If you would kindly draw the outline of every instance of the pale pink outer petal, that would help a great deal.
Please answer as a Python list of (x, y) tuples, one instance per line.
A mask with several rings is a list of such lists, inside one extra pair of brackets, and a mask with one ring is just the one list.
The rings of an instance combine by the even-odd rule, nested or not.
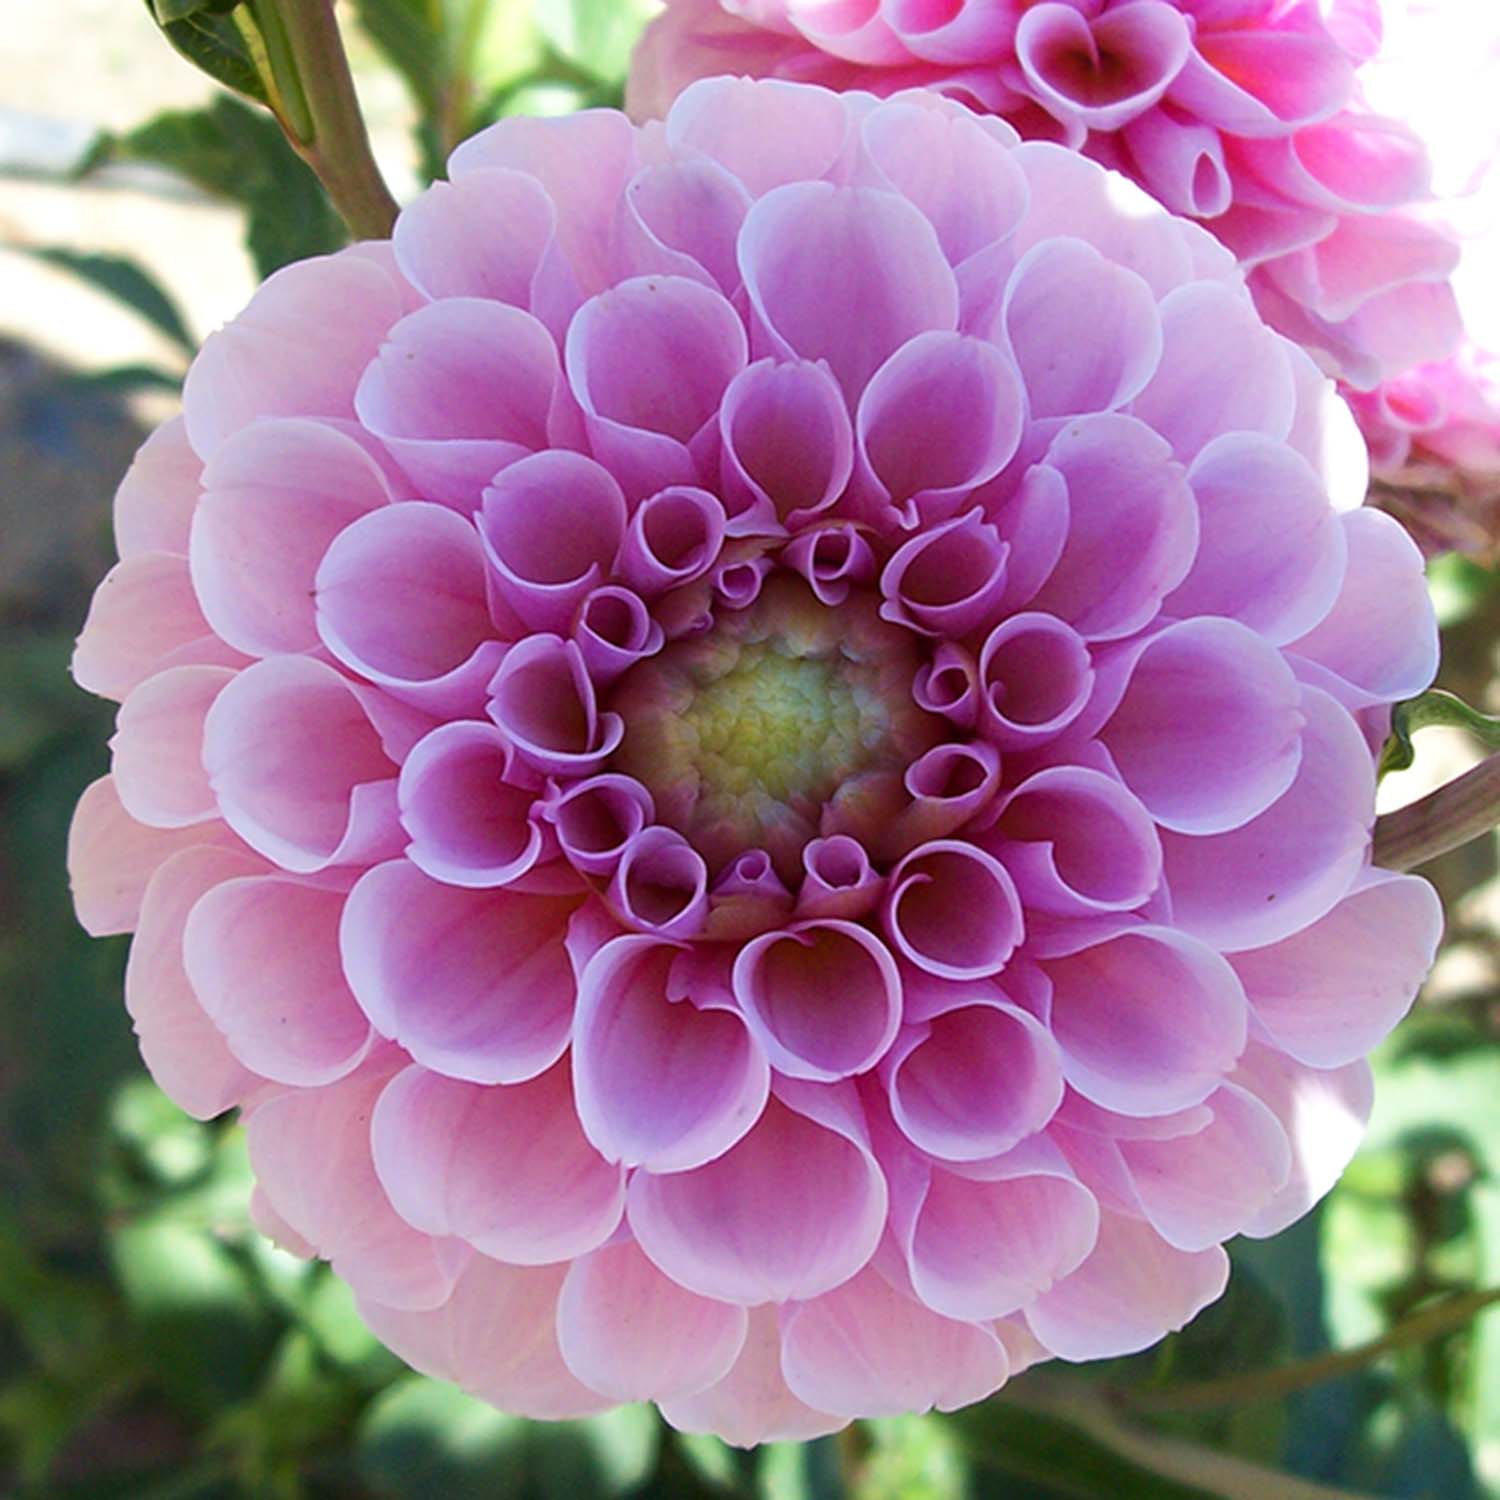
[(1390, 701), (1415, 696), (1429, 686), (1436, 672), (1439, 647), (1436, 623), (1426, 589), (1421, 553), (1397, 521), (1382, 512), (1366, 508), (1342, 516), (1348, 548), (1348, 569), (1343, 588), (1331, 611), (1310, 632), (1290, 644), (1289, 650), (1317, 662), (1364, 695), (1362, 702)]
[[(1115, 409), (1137, 397), (1156, 372), (1163, 355), (1163, 327), (1151, 289), (1139, 275), (1110, 261), (1085, 240), (1061, 237), (1036, 244), (1018, 263), (1007, 284), (1003, 306), (1004, 331), (1019, 364), (1033, 419)], [(1089, 332), (1084, 337), (1059, 336), (1058, 313), (1061, 306)]]
[(456, 1235), (484, 1253), (514, 1264), (546, 1264), (592, 1251), (615, 1231), (624, 1209), (624, 1172), (605, 1162), (584, 1138), (572, 1105), (569, 1069), (563, 1061), (529, 1082), (487, 1088), (442, 1077), (415, 1065), (396, 1075), (381, 1093), (371, 1125), (375, 1168), (397, 1212), (416, 1228), (432, 1235)]
[[(860, 460), (909, 525), (919, 515), (936, 519), (964, 506), (970, 491), (995, 477), (1013, 456), (1023, 434), (1029, 390), (1011, 360), (994, 344), (959, 333), (937, 330), (921, 333), (900, 345), (875, 371), (860, 397), (855, 417)], [(967, 633), (967, 627), (955, 621), (954, 635)]]
[(1199, 1103), (1211, 1093), (1233, 1067), (1246, 1043), (1248, 1007), (1239, 980), (1225, 959), (1209, 947), (1170, 927), (1137, 927), (1065, 957), (1049, 960), (1043, 966), (1053, 985), (1051, 1027), (1062, 1052), (1064, 1077), (1088, 1100), (1124, 1114), (1159, 1115)]
[(1025, 142), (1013, 150), (1013, 158), (1026, 174), (1031, 188), (1029, 211), (1010, 242), (1017, 257), (1042, 240), (1061, 234), (1087, 241), (1113, 261), (1143, 277), (1160, 299), (1193, 276), (1194, 263), (1189, 241), (1180, 233), (1180, 224), (1136, 186), (1119, 174), (1111, 173), (1076, 152), (1045, 141)]
[(1280, 1120), (1292, 1148), (1291, 1172), (1285, 1184), (1244, 1228), (1244, 1232), (1260, 1239), (1277, 1233), (1302, 1216), (1333, 1187), (1360, 1143), (1373, 1104), (1373, 1080), (1368, 1063), (1361, 1059), (1331, 1070), (1310, 1069), (1271, 1047), (1250, 1046), (1232, 1080), (1264, 1102)]
[(244, 840), (273, 862), (298, 873), (313, 873), (335, 864), (369, 863), (397, 852), (403, 841), (396, 815), (396, 771), (381, 726), (369, 711), (379, 703), (326, 663), (302, 655), (268, 657), (241, 672), (218, 694), (204, 721), (203, 761), (222, 816)]
[(292, 1228), (277, 1212), (263, 1190), (259, 1185), (252, 1187), (249, 1203), (249, 1217), (253, 1227), (279, 1248), (300, 1259), (311, 1260), (317, 1257), (317, 1249)]
[(488, 297), (525, 309), (529, 306), (534, 280), (555, 231), (556, 213), (550, 198), (535, 178), (505, 167), (468, 171), (455, 182), (438, 181), (401, 211), (392, 234), (392, 248), (403, 273), (429, 298)]
[(1106, 1211), (1101, 1217), (1098, 1243), (1081, 1267), (1025, 1310), (1025, 1319), (1032, 1332), (1049, 1351), (1067, 1361), (1081, 1361), (1129, 1354), (1147, 1347), (1182, 1326), (1222, 1293), (1227, 1283), (1230, 1261), (1220, 1246), (1190, 1253), (1174, 1249), (1145, 1223)]
[(203, 495), (192, 521), (188, 551), (194, 589), (212, 629), (235, 648), (255, 657), (309, 650), (319, 645), (314, 618), (314, 575), (328, 547), (345, 526), (393, 499), (393, 484), (380, 464), (357, 438), (329, 423), (290, 417), (259, 421), (237, 432), (220, 447), (202, 474)]
[(1206, 616), (1170, 625), (1138, 650), (1121, 702), (1098, 732), (1121, 777), (1162, 828), (1190, 834), (1219, 834), (1244, 825), (1271, 805), (1291, 785), (1302, 759), (1301, 688), (1281, 653), (1239, 621)]
[(389, 1075), (389, 1065), (373, 1065), (323, 1088), (286, 1090), (254, 1105), (244, 1120), (251, 1163), (260, 1186), (279, 1216), (364, 1297), (413, 1310), (433, 1309), (447, 1300), (470, 1251), (454, 1240), (436, 1240), (413, 1229), (396, 1214), (377, 1179), (371, 1155), (370, 1124), (376, 1100)]
[(671, 274), (692, 277), (732, 297), (741, 287), (735, 259), (735, 240), (750, 200), (742, 184), (718, 164), (704, 157), (658, 163), (641, 169), (628, 184), (618, 210), (617, 261), (622, 274)]
[(1042, 473), (1052, 470), (1067, 490), (1067, 526), (1055, 565), (1032, 588), (1032, 607), (1056, 614), (1089, 639), (1121, 639), (1137, 632), (1157, 615), (1163, 597), (1186, 576), (1200, 541), (1197, 510), (1184, 472), (1162, 435), (1131, 414), (1092, 412), (1064, 425), (1050, 446)]
[(954, 1410), (991, 1394), (1004, 1383), (1010, 1370), (1004, 1348), (992, 1330), (981, 1325), (942, 1317), (890, 1286), (875, 1269), (869, 1267), (837, 1289), (791, 1307), (784, 1320), (782, 1367), (791, 1391), (810, 1406), (851, 1416), (886, 1416), (929, 1409)]
[(896, 1199), (891, 1225), (905, 1252), (912, 1288), (926, 1306), (951, 1318), (981, 1321), (1018, 1312), (1079, 1266), (1095, 1245), (1100, 1220), (1097, 1201), (1060, 1159), (1034, 1168), (1018, 1164), (1015, 1174), (981, 1181), (932, 1168), (920, 1194), (907, 1204)]
[(1237, 619), (1280, 647), (1299, 637), (1329, 613), (1344, 585), (1347, 551), (1344, 535), (1320, 477), (1300, 456), (1256, 434), (1230, 434), (1215, 440), (1196, 459), (1188, 475), (1200, 512), (1200, 550), (1194, 566), (1178, 589), (1164, 601), (1164, 610), (1172, 615), (1215, 614)]
[(316, 608), (316, 629), (324, 644), (344, 666), (418, 709), (445, 717), (482, 711), (486, 686), (501, 662), (502, 650), (487, 602), (484, 551), (472, 524), (447, 508), (419, 502), (399, 502), (361, 516), (335, 537), (319, 562), (309, 590)]
[(86, 788), (74, 813), (68, 836), (67, 863), (75, 910), (84, 929), (96, 937), (132, 931), (138, 923), (143, 895), (154, 873), (176, 852), (197, 846), (230, 847), (248, 852), (243, 844), (221, 821), (173, 829), (152, 828), (138, 822), (124, 810), (112, 776), (103, 776)]
[(571, 1371), (590, 1388), (621, 1401), (656, 1400), (695, 1394), (723, 1379), (735, 1362), (745, 1342), (748, 1315), (743, 1307), (694, 1295), (658, 1270), (633, 1242), (623, 1241), (594, 1251), (571, 1262), (560, 1296), (557, 1317), (560, 1349)]
[(159, 828), (179, 828), (212, 821), (219, 811), (202, 762), (203, 722), (210, 705), (234, 674), (228, 667), (183, 666), (167, 669), (136, 686), (121, 708), (111, 745), (113, 778), (123, 806), (138, 821)]
[(496, 887), (517, 883), (533, 869), (543, 852), (543, 829), (534, 814), (537, 800), (533, 790), (504, 780), (514, 763), (514, 751), (499, 730), (487, 721), (455, 719), (441, 725), (417, 744), (404, 762), (397, 788), (402, 823), (412, 839), (405, 856), (435, 880), (467, 887)]
[(241, 1102), (261, 1081), (236, 1058), (202, 1007), (190, 983), (183, 963), (183, 934), (188, 918), (202, 896), (225, 881), (265, 871), (265, 863), (248, 851), (203, 845), (179, 850), (159, 867), (147, 886), (125, 974), (124, 997), (138, 1036), (142, 1055), (156, 1082), (173, 1101), (195, 1118), (208, 1119)]
[(1374, 812), (1374, 763), (1355, 719), (1326, 693), (1311, 687), (1303, 689), (1302, 710), (1307, 719), (1298, 774), (1286, 792), (1263, 813), (1230, 832), (1202, 837), (1163, 833), (1164, 871), (1175, 926), (1227, 952), (1262, 947), (1297, 932), (1321, 916), (1348, 892), (1366, 858)]
[(519, 1082), (546, 1071), (568, 1046), (576, 991), (561, 939), (578, 898), (461, 889), (436, 883), (405, 859), (382, 863), (364, 874), (348, 895), (341, 931), (344, 970), (354, 995), (379, 1033), (401, 1044), (414, 1059), (435, 1072), (478, 1083)]
[(1063, 1099), (1063, 1083), (1059, 1055), (1049, 1030), (1023, 1009), (979, 994), (967, 995), (959, 985), (951, 1008), (906, 1029), (881, 1066), (892, 1113), (903, 1134), (923, 1151), (945, 1160), (975, 1160), (997, 1155), (1046, 1124)]
[(945, 254), (953, 267), (1008, 236), (1024, 216), (1027, 205), (1026, 181), (1011, 156), (1008, 143), (987, 127), (994, 122), (978, 120), (963, 111), (925, 107), (908, 96), (879, 105), (860, 120), (861, 141), (870, 158), (896, 190), (913, 201), (934, 225)]
[(1370, 868), (1349, 895), (1316, 922), (1273, 945), (1236, 954), (1231, 959), (1259, 1021), (1280, 1048), (1301, 1063), (1318, 1068), (1336, 1068), (1363, 1058), (1404, 1017), (1435, 957), (1443, 926), (1442, 908), (1434, 888), (1423, 879)]
[(143, 552), (187, 553), (189, 528), (201, 487), (202, 463), (187, 441), (185, 422), (179, 414), (153, 431), (138, 450), (114, 496), (113, 517), (115, 539), (121, 559)]
[(554, 118), (513, 117), (502, 120), (462, 142), (449, 157), (449, 175), (456, 184), (476, 171), (502, 167), (523, 172), (539, 180), (557, 212), (557, 240), (585, 296), (607, 284), (610, 267), (610, 242), (616, 204), (638, 164), (636, 132), (625, 117), (612, 110), (592, 109)]
[(727, 1374), (714, 1385), (691, 1395), (666, 1398), (660, 1404), (663, 1417), (680, 1431), (713, 1433), (734, 1446), (750, 1447), (763, 1442), (805, 1441), (843, 1428), (849, 1418), (812, 1410), (790, 1390), (782, 1373), (782, 1340), (779, 1309), (769, 1305), (749, 1310), (747, 1335), (738, 1358)]
[(1282, 441), (1290, 433), (1296, 407), (1296, 388), (1286, 343), (1263, 326), (1249, 297), (1216, 282), (1196, 282), (1174, 289), (1161, 302), (1164, 349), (1154, 377), (1132, 404), (1131, 412), (1166, 437), (1182, 460), (1190, 460), (1213, 438), (1230, 431), (1256, 431)]
[(870, 1259), (883, 1229), (887, 1203), (886, 1183), (865, 1139), (863, 1119), (851, 1084), (797, 1085), (781, 1083), (754, 1129), (721, 1157), (693, 1170), (664, 1176), (637, 1172), (629, 1189), (627, 1215), (641, 1248), (672, 1278), (702, 1295), (750, 1305), (816, 1296), (845, 1281)]
[(182, 940), (185, 971), (204, 1010), (223, 1034), (232, 1053), (248, 1068), (279, 1083), (308, 1088), (329, 1084), (349, 1074), (364, 1060), (376, 1038), (350, 992), (340, 963), (339, 928), (344, 895), (280, 876), (256, 875), (222, 882), (198, 901), (187, 921)]
[(427, 304), (395, 325), (361, 378), (353, 400), (360, 422), (387, 448), (422, 495), (471, 514), (485, 485), (506, 465), (547, 446), (548, 420), (560, 379), (558, 352), (550, 332), (538, 319), (519, 309), (485, 299), (455, 298)]
[[(262, 416), (352, 417), (355, 385), (388, 331), (404, 311), (402, 290), (393, 274), (356, 246), (333, 255), (294, 263), (271, 275), (236, 319), (205, 342), (187, 375), (183, 395), (186, 429), (193, 448), (206, 460), (232, 434)], [(338, 308), (338, 319), (328, 319), (329, 308)]]
[(775, 80), (759, 81), (722, 77), (700, 81), (683, 90), (666, 117), (666, 140), (675, 153), (686, 156), (701, 152), (720, 163), (741, 180), (752, 196), (758, 197), (783, 184), (821, 177), (842, 153), (850, 128), (849, 112), (841, 100), (800, 90)]
[(246, 659), (212, 635), (193, 590), (186, 556), (159, 552), (136, 552), (110, 569), (95, 593), (71, 663), (72, 676), (87, 691), (121, 702), (138, 683), (169, 665), (196, 663), (236, 666)]
[(458, 1276), (450, 1296), (435, 1308), (412, 1310), (383, 1303), (368, 1293), (358, 1298), (360, 1316), (375, 1335), (420, 1372), (456, 1383), (472, 1394), (504, 1410), (536, 1419), (574, 1418), (601, 1412), (616, 1403), (581, 1384), (563, 1362), (556, 1335), (556, 1310), (566, 1266), (518, 1267), (475, 1255)]
[(1197, 1133), (1167, 1140), (1120, 1140), (1119, 1149), (1147, 1219), (1169, 1244), (1186, 1251), (1204, 1251), (1242, 1229), (1288, 1181), (1292, 1165), (1291, 1146), (1274, 1113), (1253, 1094), (1228, 1083), (1208, 1099), (1214, 1119)]

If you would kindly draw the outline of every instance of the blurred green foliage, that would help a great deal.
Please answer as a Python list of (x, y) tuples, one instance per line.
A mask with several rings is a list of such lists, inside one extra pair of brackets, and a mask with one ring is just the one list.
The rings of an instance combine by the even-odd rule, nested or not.
[[(111, 712), (68, 685), (63, 667), (87, 598), (80, 580), (0, 609), (0, 985), (9, 1001), (0, 1011), (0, 1494), (43, 1500), (713, 1500), (1294, 1500), (1304, 1496), (1500, 1500), (1500, 1311), (1281, 1398), (1258, 1396), (1255, 1374), (1378, 1338), (1436, 1300), (1500, 1286), (1500, 952), (1493, 845), (1449, 857), (1435, 871), (1454, 917), (1453, 954), (1474, 973), (1417, 1012), (1377, 1058), (1378, 1104), (1368, 1144), (1326, 1206), (1273, 1241), (1239, 1243), (1229, 1294), (1183, 1333), (1135, 1359), (1024, 1376), (1000, 1399), (958, 1414), (865, 1422), (836, 1438), (739, 1453), (712, 1439), (674, 1434), (647, 1408), (551, 1426), (509, 1417), (406, 1369), (365, 1331), (341, 1282), (267, 1244), (248, 1224), (249, 1177), (242, 1137), (232, 1121), (189, 1121), (143, 1076), (120, 998), (125, 940), (89, 941), (73, 922), (60, 856), (76, 796), (105, 766)], [(628, 49), (643, 19), (639, 0), (540, 0), (533, 12), (488, 0), (351, 0), (350, 15), (413, 99), (418, 175), (436, 176), (451, 145), (505, 112), (619, 103)], [(343, 243), (344, 233), (313, 177), (255, 101), (271, 101), (250, 0), (147, 0), (169, 43), (239, 95), (100, 139), (91, 161), (148, 161), (243, 209), (247, 243), (260, 272)], [(1452, 560), (1432, 580), (1450, 647), (1444, 681), (1473, 701), (1492, 701), (1500, 580), (1472, 563)], [(98, 403), (141, 385), (172, 385), (180, 371), (130, 368), (45, 388), (42, 412), (0, 410), (7, 445), (97, 430)], [(192, 342), (171, 296), (141, 263), (48, 250), (50, 260), (113, 292), (189, 354)], [(75, 457), (94, 502), (101, 549), (113, 480), (83, 444)], [(1219, 1406), (1172, 1410), (1180, 1394), (1233, 1376), (1239, 1393)]]

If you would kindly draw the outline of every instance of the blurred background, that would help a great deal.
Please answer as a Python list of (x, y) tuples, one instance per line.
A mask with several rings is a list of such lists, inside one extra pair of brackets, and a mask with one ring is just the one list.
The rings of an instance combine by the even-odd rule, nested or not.
[[(868, 1422), (837, 1438), (743, 1454), (671, 1433), (644, 1407), (577, 1424), (537, 1425), (502, 1415), (407, 1370), (364, 1332), (340, 1283), (264, 1243), (247, 1225), (248, 1169), (236, 1126), (187, 1120), (143, 1074), (119, 995), (126, 940), (89, 941), (73, 921), (63, 864), (66, 829), (78, 792), (106, 767), (111, 708), (73, 688), (65, 667), (92, 588), (112, 560), (109, 499), (137, 443), (172, 410), (190, 352), (279, 264), (341, 243), (341, 226), (265, 111), (233, 98), (174, 53), (139, 0), (0, 0), (0, 817), (0, 1495), (65, 1500), (300, 1500), (759, 1497), (769, 1500), (1277, 1500), (1370, 1496), (1463, 1500), (1500, 1497), (1500, 1312), (1482, 1313), (1500, 1278), (1500, 882), (1493, 834), (1429, 868), (1447, 903), (1451, 934), (1421, 1004), (1377, 1059), (1378, 1105), (1367, 1145), (1323, 1208), (1273, 1242), (1237, 1245), (1230, 1293), (1186, 1332), (1134, 1360), (1023, 1377), (1000, 1399), (956, 1416)], [(466, 0), (471, 25), (454, 37), (454, 0), (363, 0), (340, 9), (378, 160), (403, 200), (436, 173), (448, 145), (500, 114), (615, 103), (645, 0)], [(1447, 558), (1432, 573), (1446, 644), (1443, 683), (1491, 712), (1500, 709), (1500, 583), (1484, 559)], [(1386, 778), (1381, 803), (1395, 807), (1481, 758), (1461, 732), (1425, 730), (1414, 769)]]

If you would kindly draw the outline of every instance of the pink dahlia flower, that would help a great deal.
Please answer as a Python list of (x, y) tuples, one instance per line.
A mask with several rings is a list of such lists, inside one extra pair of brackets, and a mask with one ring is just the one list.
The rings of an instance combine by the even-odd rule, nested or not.
[(690, 80), (719, 73), (800, 79), (883, 95), (914, 86), (931, 88), (1007, 120), (1027, 139), (1057, 140), (1129, 175), (1169, 210), (1203, 222), (1237, 257), (1265, 320), (1314, 354), (1322, 368), (1361, 390), (1455, 349), (1461, 330), (1448, 279), (1458, 257), (1451, 236), (1413, 211), (1430, 193), (1422, 140), (1401, 120), (1372, 113), (1359, 96), (1357, 71), (1380, 44), (1381, 0), (667, 0), (667, 10), (647, 29), (634, 60), (627, 103), (638, 117), (660, 114)]
[(1500, 7), (1438, 0), (1406, 0), (1389, 8), (1388, 39), (1367, 77), (1366, 88), (1375, 105), (1411, 123), (1429, 146), (1438, 201), (1430, 212), (1458, 234), (1463, 257), (1453, 279), (1466, 333), (1464, 346), (1447, 359), (1423, 364), (1370, 391), (1353, 394), (1353, 408), (1371, 444), (1373, 465), (1387, 500), (1420, 523), (1422, 536), (1434, 545), (1500, 552), (1500, 116), (1492, 100), (1500, 68)]
[(187, 380), (184, 415), (147, 442), (116, 500), (121, 562), (101, 586), (75, 658), (79, 681), (122, 702), (112, 771), (81, 802), (71, 852), (79, 912), (94, 932), (136, 929), (126, 996), (153, 1074), (193, 1114), (243, 1108), (264, 1228), (348, 1278), (373, 1329), (405, 1358), (515, 1412), (557, 1418), (649, 1398), (676, 1424), (743, 1443), (828, 1432), (855, 1416), (971, 1403), (1037, 1358), (1082, 1360), (1144, 1348), (1220, 1294), (1228, 1235), (1274, 1233), (1328, 1189), (1353, 1147), (1370, 1100), (1365, 1053), (1401, 1016), (1434, 952), (1440, 913), (1425, 882), (1370, 868), (1374, 751), (1388, 705), (1429, 682), (1436, 642), (1417, 551), (1390, 517), (1360, 508), (1364, 454), (1347, 412), (1305, 354), (1263, 326), (1228, 254), (1097, 164), (923, 93), (881, 101), (782, 83), (711, 80), (640, 131), (616, 112), (501, 123), (466, 143), (383, 243), (284, 269), (203, 349)]

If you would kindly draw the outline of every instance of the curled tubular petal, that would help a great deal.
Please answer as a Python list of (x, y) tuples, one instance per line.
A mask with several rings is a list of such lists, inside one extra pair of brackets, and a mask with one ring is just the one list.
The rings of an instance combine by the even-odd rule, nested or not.
[(912, 850), (893, 869), (883, 907), (884, 924), (894, 946), (921, 969), (943, 978), (971, 979), (1001, 972), (1024, 934), (1020, 901), (1010, 877), (996, 859), (974, 846), (955, 840), (937, 840)]
[(755, 938), (742, 949), (735, 961), (734, 989), (773, 1066), (788, 1076), (828, 1081), (868, 1071), (892, 1043), (900, 1020), (901, 984), (894, 959), (876, 937), (854, 923), (826, 920), (803, 923)]

